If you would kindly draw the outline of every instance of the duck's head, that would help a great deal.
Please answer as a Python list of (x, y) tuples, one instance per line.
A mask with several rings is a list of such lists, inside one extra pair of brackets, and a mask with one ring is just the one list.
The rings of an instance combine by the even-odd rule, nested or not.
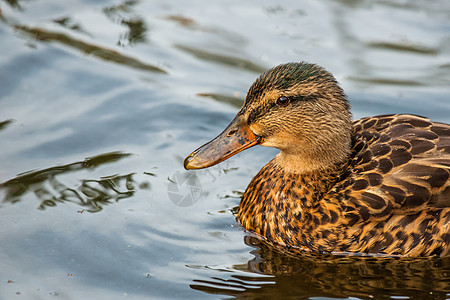
[(281, 150), (274, 161), (290, 172), (303, 172), (326, 168), (347, 159), (350, 151), (351, 137), (351, 116), (347, 99), (344, 92), (331, 73), (314, 64), (304, 63), (288, 63), (273, 68), (263, 74), (253, 83), (248, 92), (243, 106), (229, 125), (219, 136), (197, 149), (184, 160), (185, 169), (199, 169), (212, 166), (226, 159), (243, 150), (258, 144), (277, 148)]

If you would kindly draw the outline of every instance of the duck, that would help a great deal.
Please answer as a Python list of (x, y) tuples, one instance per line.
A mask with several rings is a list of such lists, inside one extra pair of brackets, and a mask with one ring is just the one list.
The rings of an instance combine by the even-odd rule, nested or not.
[(186, 170), (201, 169), (215, 165), (246, 149), (257, 145), (277, 148), (281, 151), (257, 173), (243, 193), (236, 216), (239, 225), (273, 245), (299, 253), (368, 255), (420, 257), (450, 257), (450, 124), (432, 121), (428, 118), (411, 114), (392, 114), (367, 117), (353, 121), (347, 96), (333, 75), (319, 65), (306, 62), (292, 62), (276, 66), (259, 76), (249, 89), (242, 107), (222, 133), (187, 156), (183, 163)]

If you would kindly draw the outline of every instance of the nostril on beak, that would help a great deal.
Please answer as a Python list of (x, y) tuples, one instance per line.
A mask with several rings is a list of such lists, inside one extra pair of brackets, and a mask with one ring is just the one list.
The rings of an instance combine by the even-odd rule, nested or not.
[(236, 134), (237, 132), (237, 130), (233, 129), (234, 130), (230, 130), (227, 134), (227, 137), (230, 137)]

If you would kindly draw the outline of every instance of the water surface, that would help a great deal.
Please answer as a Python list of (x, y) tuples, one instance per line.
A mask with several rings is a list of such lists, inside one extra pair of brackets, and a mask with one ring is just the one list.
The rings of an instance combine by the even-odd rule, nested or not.
[(216, 135), (227, 125), (241, 105), (248, 87), (261, 72), (280, 63), (303, 60), (318, 63), (333, 72), (349, 95), (355, 118), (384, 113), (413, 113), (427, 116), (437, 121), (450, 122), (450, 5), (447, 0), (405, 2), (397, 1), (287, 1), (278, 4), (271, 1), (228, 1), (226, 5), (208, 1), (28, 1), (0, 1), (0, 142), (0, 214), (0, 298), (51, 299), (133, 298), (257, 298), (270, 297), (375, 299), (386, 298), (450, 298), (450, 261), (446, 259), (386, 259), (321, 256), (291, 257), (267, 246), (237, 227), (232, 209), (239, 204), (239, 196), (254, 175), (277, 151), (260, 147), (254, 148), (210, 169), (186, 173), (182, 168), (182, 160), (189, 152)]

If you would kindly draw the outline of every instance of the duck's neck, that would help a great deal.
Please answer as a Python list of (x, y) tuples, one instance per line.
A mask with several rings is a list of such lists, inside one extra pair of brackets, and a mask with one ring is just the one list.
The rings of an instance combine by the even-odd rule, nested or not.
[[(244, 228), (255, 232), (264, 236), (270, 240), (283, 244), (288, 244), (289, 236), (293, 233), (285, 231), (288, 228), (292, 228), (288, 230), (301, 230), (306, 226), (315, 226), (311, 219), (304, 219), (312, 210), (316, 210), (321, 204), (321, 200), (331, 189), (342, 173), (345, 166), (344, 164), (337, 164), (324, 169), (308, 172), (296, 173), (290, 172), (282, 167), (278, 162), (278, 158), (275, 158), (259, 171), (259, 173), (252, 180), (244, 194), (239, 209), (238, 218)], [(298, 222), (298, 224), (291, 224), (288, 222)]]
[(315, 173), (321, 170), (328, 169), (332, 163), (322, 161), (314, 157), (309, 156), (299, 155), (296, 153), (288, 153), (282, 150), (274, 159), (272, 163), (276, 166), (280, 168), (285, 174), (293, 174), (298, 175)]
[(283, 144), (279, 147), (280, 152), (272, 162), (281, 168), (284, 172), (294, 174), (308, 174), (315, 173), (334, 168), (334, 166), (343, 164), (348, 161), (351, 151), (351, 131), (343, 125), (335, 127), (341, 130), (337, 132), (329, 132), (325, 135), (318, 131), (313, 139), (305, 139), (301, 137), (294, 139), (289, 143)]
[(344, 150), (337, 156), (335, 152), (331, 155), (327, 155), (323, 153), (302, 153), (294, 152), (296, 153), (282, 151), (275, 157), (272, 163), (281, 169), (285, 174), (294, 174), (302, 176), (310, 176), (317, 173), (328, 172), (328, 170), (334, 169), (348, 160), (348, 151)]

